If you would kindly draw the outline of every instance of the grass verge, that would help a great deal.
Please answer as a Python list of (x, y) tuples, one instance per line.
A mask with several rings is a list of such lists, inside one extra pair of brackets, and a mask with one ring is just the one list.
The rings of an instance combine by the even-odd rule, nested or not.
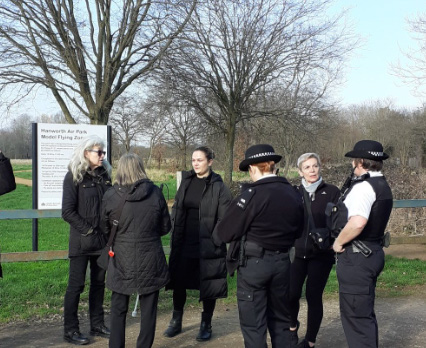
[[(36, 318), (41, 318), (56, 315), (62, 315), (63, 307), (63, 298), (66, 288), (68, 273), (68, 260), (27, 262), (3, 264), (4, 279), (0, 279), (0, 323), (5, 323)], [(426, 261), (401, 259), (386, 255), (386, 266), (378, 280), (377, 287), (377, 296), (382, 297), (389, 297), (413, 295), (420, 290), (424, 292), (426, 281)], [(0, 222), (0, 241), (3, 252), (31, 251), (31, 220), (5, 220)], [(39, 250), (67, 250), (69, 227), (62, 219), (40, 219), (39, 224)], [(0, 209), (31, 209), (31, 188), (23, 185), (17, 185), (17, 189), (12, 193), (0, 197)], [(171, 200), (174, 196), (176, 191), (176, 181), (173, 174), (169, 174), (163, 177), (151, 176), (156, 184), (164, 182), (168, 183)], [(325, 290), (325, 297), (336, 297), (338, 292), (338, 285), (334, 267)], [(172, 291), (160, 291), (159, 310), (171, 310), (172, 304)], [(224, 303), (236, 303), (236, 277), (228, 278), (229, 290), (229, 297), (220, 301)], [(198, 306), (198, 291), (189, 291), (187, 302), (188, 306)], [(81, 297), (80, 307), (83, 311), (87, 311), (88, 305), (88, 289), (87, 286)], [(105, 307), (109, 310), (110, 298), (110, 291), (106, 290)], [(165, 236), (162, 243), (168, 246), (169, 236)]]

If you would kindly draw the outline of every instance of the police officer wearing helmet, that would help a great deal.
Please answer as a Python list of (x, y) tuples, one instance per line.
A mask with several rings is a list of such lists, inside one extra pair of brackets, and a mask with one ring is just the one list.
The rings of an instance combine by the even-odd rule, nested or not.
[(301, 197), (285, 178), (275, 175), (275, 165), (282, 157), (276, 154), (272, 146), (265, 144), (251, 146), (245, 153), (245, 158), (239, 165), (240, 171), (248, 171), (253, 182), (244, 186), (241, 193), (231, 204), (227, 212), (218, 225), (213, 237), (216, 243), (231, 242), (227, 255), (228, 271), (231, 275), (238, 267), (237, 291), (240, 325), (244, 339), (245, 347), (260, 348), (266, 347), (266, 335), (268, 329), (271, 337), (272, 347), (290, 347), (290, 318), (287, 305), (289, 288), (290, 266), (289, 252), (296, 238), (300, 237), (303, 227), (304, 210)]
[(374, 310), (375, 290), (377, 278), (383, 269), (384, 263), (383, 243), (385, 230), (392, 208), (393, 199), (391, 190), (381, 171), (384, 162), (389, 156), (383, 152), (383, 146), (379, 142), (370, 140), (363, 140), (356, 143), (353, 150), (349, 152), (344, 156), (352, 158), (352, 164), (354, 177), (349, 187), (342, 197), (343, 202), (347, 209), (347, 222), (334, 242), (333, 247), (338, 256), (336, 270), (339, 283), (340, 310), (342, 323), (349, 348), (357, 348), (378, 347), (378, 326)]

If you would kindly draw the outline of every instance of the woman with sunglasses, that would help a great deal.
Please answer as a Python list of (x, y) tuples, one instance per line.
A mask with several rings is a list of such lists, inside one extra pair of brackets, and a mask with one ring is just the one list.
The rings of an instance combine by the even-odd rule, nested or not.
[(62, 213), (63, 219), (70, 224), (69, 251), (69, 279), (64, 301), (64, 339), (71, 343), (79, 345), (88, 344), (91, 340), (80, 332), (78, 316), (78, 308), (80, 295), (84, 290), (87, 266), (90, 264), (89, 312), (91, 329), (90, 334), (109, 338), (110, 330), (105, 326), (103, 305), (105, 284), (105, 271), (97, 265), (97, 259), (106, 243), (105, 235), (100, 223), (102, 198), (105, 192), (111, 185), (111, 166), (105, 158), (104, 141), (95, 134), (84, 139), (77, 145), (68, 167), (68, 172), (65, 176), (63, 184)]

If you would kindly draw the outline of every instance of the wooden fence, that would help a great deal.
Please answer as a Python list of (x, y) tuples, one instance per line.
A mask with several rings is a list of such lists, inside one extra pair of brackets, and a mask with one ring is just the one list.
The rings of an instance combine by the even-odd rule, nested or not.
[[(37, 251), (37, 240), (38, 236), (33, 234), (33, 247), (34, 251), (26, 252), (5, 253), (1, 255), (1, 262), (5, 263), (10, 262), (33, 261), (41, 261), (67, 259), (68, 257), (68, 250)], [(6, 210), (0, 211), (0, 220), (32, 219), (37, 223), (37, 219), (46, 218), (61, 218), (61, 210), (39, 210), (31, 209), (29, 210)], [(426, 244), (426, 236), (415, 236), (411, 237), (407, 236), (392, 236), (391, 240), (391, 244)], [(424, 200), (394, 200), (393, 208), (417, 208), (426, 207), (426, 199)], [(169, 254), (170, 250), (170, 246), (164, 246), (165, 254)]]

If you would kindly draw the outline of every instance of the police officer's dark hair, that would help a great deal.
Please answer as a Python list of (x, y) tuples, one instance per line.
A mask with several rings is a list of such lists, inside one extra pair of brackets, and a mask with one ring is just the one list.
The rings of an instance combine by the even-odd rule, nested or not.
[(254, 166), (258, 167), (261, 173), (275, 173), (275, 162), (273, 161), (266, 161), (268, 162), (264, 162), (252, 164)]
[(367, 159), (355, 158), (354, 160), (356, 167), (358, 164), (362, 164), (362, 167), (367, 170), (376, 171), (381, 171), (383, 167), (383, 161), (377, 161), (369, 159)]
[(204, 153), (208, 161), (209, 160), (213, 160), (215, 157), (214, 151), (210, 148), (206, 146), (199, 146), (193, 151), (200, 151)]

